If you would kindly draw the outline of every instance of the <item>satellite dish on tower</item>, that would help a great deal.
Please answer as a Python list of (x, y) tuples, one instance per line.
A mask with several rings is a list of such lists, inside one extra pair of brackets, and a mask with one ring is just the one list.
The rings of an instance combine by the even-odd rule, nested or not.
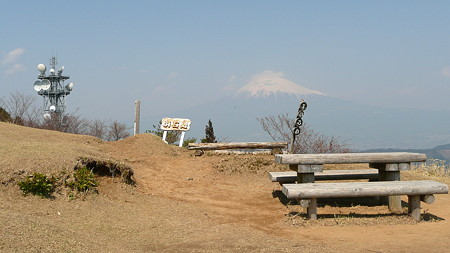
[(43, 64), (40, 64), (37, 66), (38, 70), (42, 73), (40, 74), (44, 74), (46, 70), (46, 66)]
[(44, 90), (48, 90), (51, 86), (51, 82), (49, 80), (45, 79), (44, 78), (41, 82), (41, 89)]
[(63, 66), (58, 70), (58, 74), (60, 77), (64, 69), (64, 66)]
[[(61, 123), (63, 123), (64, 113), (66, 108), (65, 101), (65, 97), (70, 94), (73, 88), (73, 82), (66, 85), (64, 83), (65, 80), (69, 79), (69, 76), (62, 75), (64, 70), (64, 66), (57, 68), (57, 59), (53, 56), (50, 60), (49, 74), (45, 73), (47, 69), (44, 64), (38, 64), (37, 67), (40, 72), (38, 77), (38, 81), (35, 81), (33, 86), (34, 90), (38, 92), (38, 94), (44, 98), (44, 103), (43, 110), (44, 118), (47, 120), (54, 118), (57, 120), (61, 120)], [(57, 115), (57, 117), (53, 117), (52, 115)]]
[(66, 90), (71, 91), (72, 91), (74, 83), (72, 82), (68, 84), (65, 86), (65, 88)]
[(37, 82), (36, 80), (33, 86), (33, 87), (36, 91), (40, 91), (42, 88), (41, 80), (37, 80)]

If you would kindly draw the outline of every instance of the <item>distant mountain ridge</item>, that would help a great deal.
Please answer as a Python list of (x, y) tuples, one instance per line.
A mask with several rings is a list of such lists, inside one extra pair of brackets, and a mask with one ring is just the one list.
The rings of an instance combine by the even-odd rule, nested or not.
[(430, 149), (391, 149), (393, 148), (385, 149), (373, 149), (361, 151), (364, 153), (368, 153), (377, 152), (381, 153), (388, 152), (409, 152), (420, 153), (424, 153), (427, 155), (427, 159), (435, 159), (444, 160), (450, 163), (450, 144), (446, 144), (444, 145), (440, 145)]
[[(301, 99), (305, 99), (308, 105), (303, 118), (304, 123), (312, 129), (326, 136), (340, 137), (341, 141), (347, 141), (351, 148), (358, 150), (366, 150), (378, 147), (398, 149), (404, 147), (419, 149), (423, 147), (432, 147), (442, 143), (450, 143), (450, 133), (448, 127), (450, 123), (450, 111), (435, 111), (420, 109), (385, 108), (381, 102), (380, 105), (367, 105), (348, 101), (327, 95), (323, 92), (310, 89), (294, 83), (284, 78), (281, 72), (266, 71), (255, 76), (244, 86), (234, 94), (200, 105), (179, 110), (171, 113), (157, 114), (147, 117), (141, 117), (143, 124), (154, 125), (164, 117), (187, 118), (192, 121), (191, 130), (186, 133), (188, 138), (193, 137), (200, 139), (205, 136), (204, 130), (208, 120), (212, 121), (216, 137), (225, 141), (241, 142), (258, 141), (274, 141), (263, 130), (257, 119), (269, 116), (275, 116), (288, 113), (293, 119), (297, 114), (298, 107)], [(450, 152), (441, 151), (432, 155), (437, 158), (448, 157)]]

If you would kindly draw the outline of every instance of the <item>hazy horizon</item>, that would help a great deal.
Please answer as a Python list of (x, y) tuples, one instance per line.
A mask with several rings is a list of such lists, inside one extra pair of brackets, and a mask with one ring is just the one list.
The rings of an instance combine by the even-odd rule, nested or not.
[[(217, 101), (242, 89), (253, 83), (283, 81), (286, 88), (300, 85), (306, 89), (293, 88), (292, 92), (320, 94), (366, 106), (378, 106), (386, 108), (450, 113), (450, 28), (449, 1), (375, 1), (282, 1), (130, 1), (59, 2), (7, 1), (2, 4), (0, 54), (0, 98), (17, 91), (35, 96), (42, 102), (32, 86), (38, 75), (37, 65), (42, 63), (49, 67), (49, 59), (54, 55), (58, 57), (58, 67), (65, 66), (64, 74), (70, 76), (69, 82), (74, 82), (73, 92), (66, 98), (68, 111), (78, 111), (84, 118), (112, 119), (124, 122), (131, 127), (134, 119), (134, 100), (141, 100), (141, 118), (162, 114), (171, 117), (184, 117), (169, 113)], [(264, 95), (273, 90), (267, 87), (262, 91), (251, 90), (254, 94)], [(141, 125), (141, 129), (151, 129), (154, 122)], [(332, 128), (320, 131), (326, 135), (333, 135)], [(450, 135), (450, 130), (441, 140), (445, 142)], [(417, 120), (421, 121), (422, 115), (417, 115)], [(428, 131), (434, 131), (431, 124)], [(387, 137), (384, 142), (390, 144)]]

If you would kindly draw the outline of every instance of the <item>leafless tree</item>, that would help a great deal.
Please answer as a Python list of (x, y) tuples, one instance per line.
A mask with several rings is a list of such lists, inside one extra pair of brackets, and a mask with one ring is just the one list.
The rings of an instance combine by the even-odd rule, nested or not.
[[(301, 127), (301, 131), (294, 144), (294, 153), (302, 153), (306, 154), (311, 153), (346, 153), (351, 151), (347, 143), (342, 141), (338, 138), (325, 136), (311, 129), (305, 125)], [(292, 130), (296, 119), (290, 118), (288, 114), (281, 114), (276, 116), (270, 116), (257, 119), (260, 123), (264, 131), (275, 141), (282, 141), (290, 143), (292, 136)]]
[(108, 128), (107, 139), (111, 141), (115, 141), (120, 140), (126, 138), (130, 136), (130, 133), (128, 132), (129, 128), (123, 123), (121, 123), (115, 120), (110, 122)]
[(0, 98), (0, 107), (11, 117), (6, 120), (12, 123), (30, 127), (45, 129), (78, 134), (86, 134), (94, 136), (104, 140), (118, 140), (126, 138), (130, 136), (129, 129), (125, 124), (117, 121), (111, 121), (107, 123), (101, 120), (94, 120), (90, 121), (82, 117), (75, 112), (66, 114), (56, 113), (51, 113), (51, 117), (47, 119), (44, 119), (42, 111), (35, 103), (36, 97), (16, 92), (5, 98)]
[(63, 117), (62, 122), (62, 127), (61, 131), (76, 134), (89, 134), (89, 121), (74, 113), (70, 114), (68, 114)]
[(35, 106), (31, 107), (33, 108), (30, 108), (23, 121), (23, 125), (29, 127), (38, 128), (42, 128), (42, 126), (44, 123), (44, 118), (43, 118), (41, 109)]
[(96, 119), (89, 122), (88, 129), (88, 135), (94, 136), (100, 139), (105, 140), (107, 139), (107, 130), (108, 132), (107, 126), (105, 121), (99, 120)]
[(28, 118), (33, 118), (34, 116), (33, 114), (32, 116), (34, 104), (36, 100), (36, 97), (17, 92), (11, 93), (9, 97), (0, 100), (0, 106), (4, 108), (11, 116), (12, 120), (12, 123), (21, 125), (25, 125)]

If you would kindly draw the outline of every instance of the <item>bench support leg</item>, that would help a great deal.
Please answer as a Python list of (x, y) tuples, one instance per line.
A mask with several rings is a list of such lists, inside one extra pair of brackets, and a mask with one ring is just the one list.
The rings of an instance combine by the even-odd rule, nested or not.
[[(380, 181), (400, 181), (400, 171), (387, 171), (381, 170), (379, 171), (380, 177)], [(401, 200), (401, 196), (390, 196), (388, 197), (387, 197), (389, 209), (392, 212), (402, 212)]]
[(420, 202), (420, 196), (416, 195), (414, 196), (408, 196), (408, 212), (411, 217), (417, 221), (421, 220), (420, 219), (420, 209), (421, 211)]
[(308, 208), (307, 209), (307, 217), (311, 220), (317, 220), (317, 200), (316, 198), (312, 198), (311, 200), (310, 198), (310, 203)]

